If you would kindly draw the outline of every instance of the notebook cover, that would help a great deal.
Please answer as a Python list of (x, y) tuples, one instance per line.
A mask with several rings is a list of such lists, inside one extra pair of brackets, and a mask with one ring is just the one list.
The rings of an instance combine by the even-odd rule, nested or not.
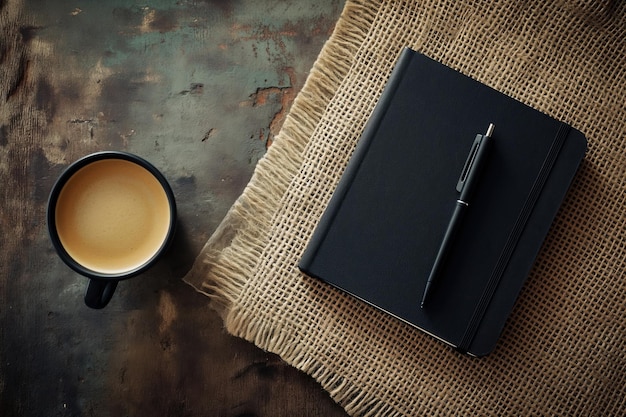
[[(402, 52), (386, 86), (366, 126), (355, 151), (299, 263), (300, 269), (422, 330), (464, 352), (480, 357), (492, 351), (586, 150), (588, 142), (579, 131), (431, 59), (407, 48)], [(425, 285), (458, 196), (455, 188), (474, 138), (485, 131), (490, 123), (495, 124), (490, 154), (448, 257), (444, 270), (438, 278), (426, 309), (419, 308)]]

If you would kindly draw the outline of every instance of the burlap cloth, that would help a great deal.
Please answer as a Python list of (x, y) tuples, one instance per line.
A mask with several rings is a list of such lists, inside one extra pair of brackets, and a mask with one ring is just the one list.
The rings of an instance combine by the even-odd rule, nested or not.
[[(313, 376), (352, 415), (522, 415), (601, 416), (626, 414), (626, 103), (626, 2), (614, 1), (363, 1), (348, 1), (334, 32), (323, 49), (280, 134), (258, 166), (251, 181), (197, 261), (185, 280), (212, 299), (229, 332), (251, 341)], [(486, 358), (475, 359), (458, 354), (431, 337), (299, 273), (296, 265), (326, 205), (401, 50), (405, 44), (581, 130), (589, 138), (589, 150), (549, 234), (495, 351)]]

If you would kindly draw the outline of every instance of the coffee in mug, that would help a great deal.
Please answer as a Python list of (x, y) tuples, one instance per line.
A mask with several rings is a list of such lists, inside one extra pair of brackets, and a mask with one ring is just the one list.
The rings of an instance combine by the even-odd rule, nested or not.
[(85, 157), (72, 164), (61, 176), (53, 187), (48, 205), (48, 226), (51, 239), (61, 258), (73, 269), (91, 279), (85, 298), (85, 303), (92, 308), (102, 308), (109, 302), (119, 280), (136, 276), (154, 264), (166, 249), (173, 236), (176, 217), (175, 199), (168, 183), (161, 173), (152, 165), (138, 156), (122, 152), (100, 152)]

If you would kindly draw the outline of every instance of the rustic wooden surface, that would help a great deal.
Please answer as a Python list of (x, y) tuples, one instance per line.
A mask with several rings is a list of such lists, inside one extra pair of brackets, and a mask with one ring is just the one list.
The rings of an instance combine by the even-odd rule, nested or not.
[[(152, 1), (0, 0), (0, 241), (0, 416), (320, 416), (345, 415), (315, 381), (248, 343), (225, 334), (221, 322), (208, 305), (208, 299), (180, 281), (200, 249), (245, 186), (258, 159), (264, 154), (343, 7), (341, 0), (247, 2), (210, 0)], [(179, 225), (175, 243), (167, 257), (146, 274), (120, 284), (110, 304), (102, 311), (89, 310), (82, 302), (87, 280), (73, 272), (58, 259), (49, 241), (44, 218), (47, 197), (55, 179), (68, 164), (85, 154), (107, 149), (124, 150), (141, 155), (160, 168), (172, 185), (178, 201)]]

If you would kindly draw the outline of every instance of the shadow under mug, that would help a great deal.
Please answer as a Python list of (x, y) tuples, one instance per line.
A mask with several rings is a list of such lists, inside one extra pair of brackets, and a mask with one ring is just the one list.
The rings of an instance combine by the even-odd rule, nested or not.
[(97, 309), (105, 307), (111, 299), (119, 281), (137, 276), (152, 266), (164, 253), (173, 239), (176, 221), (176, 205), (174, 195), (165, 177), (150, 163), (136, 155), (117, 151), (105, 151), (88, 155), (71, 164), (61, 175), (52, 188), (47, 207), (47, 221), (50, 238), (61, 259), (72, 269), (90, 279), (84, 299), (86, 306)]

